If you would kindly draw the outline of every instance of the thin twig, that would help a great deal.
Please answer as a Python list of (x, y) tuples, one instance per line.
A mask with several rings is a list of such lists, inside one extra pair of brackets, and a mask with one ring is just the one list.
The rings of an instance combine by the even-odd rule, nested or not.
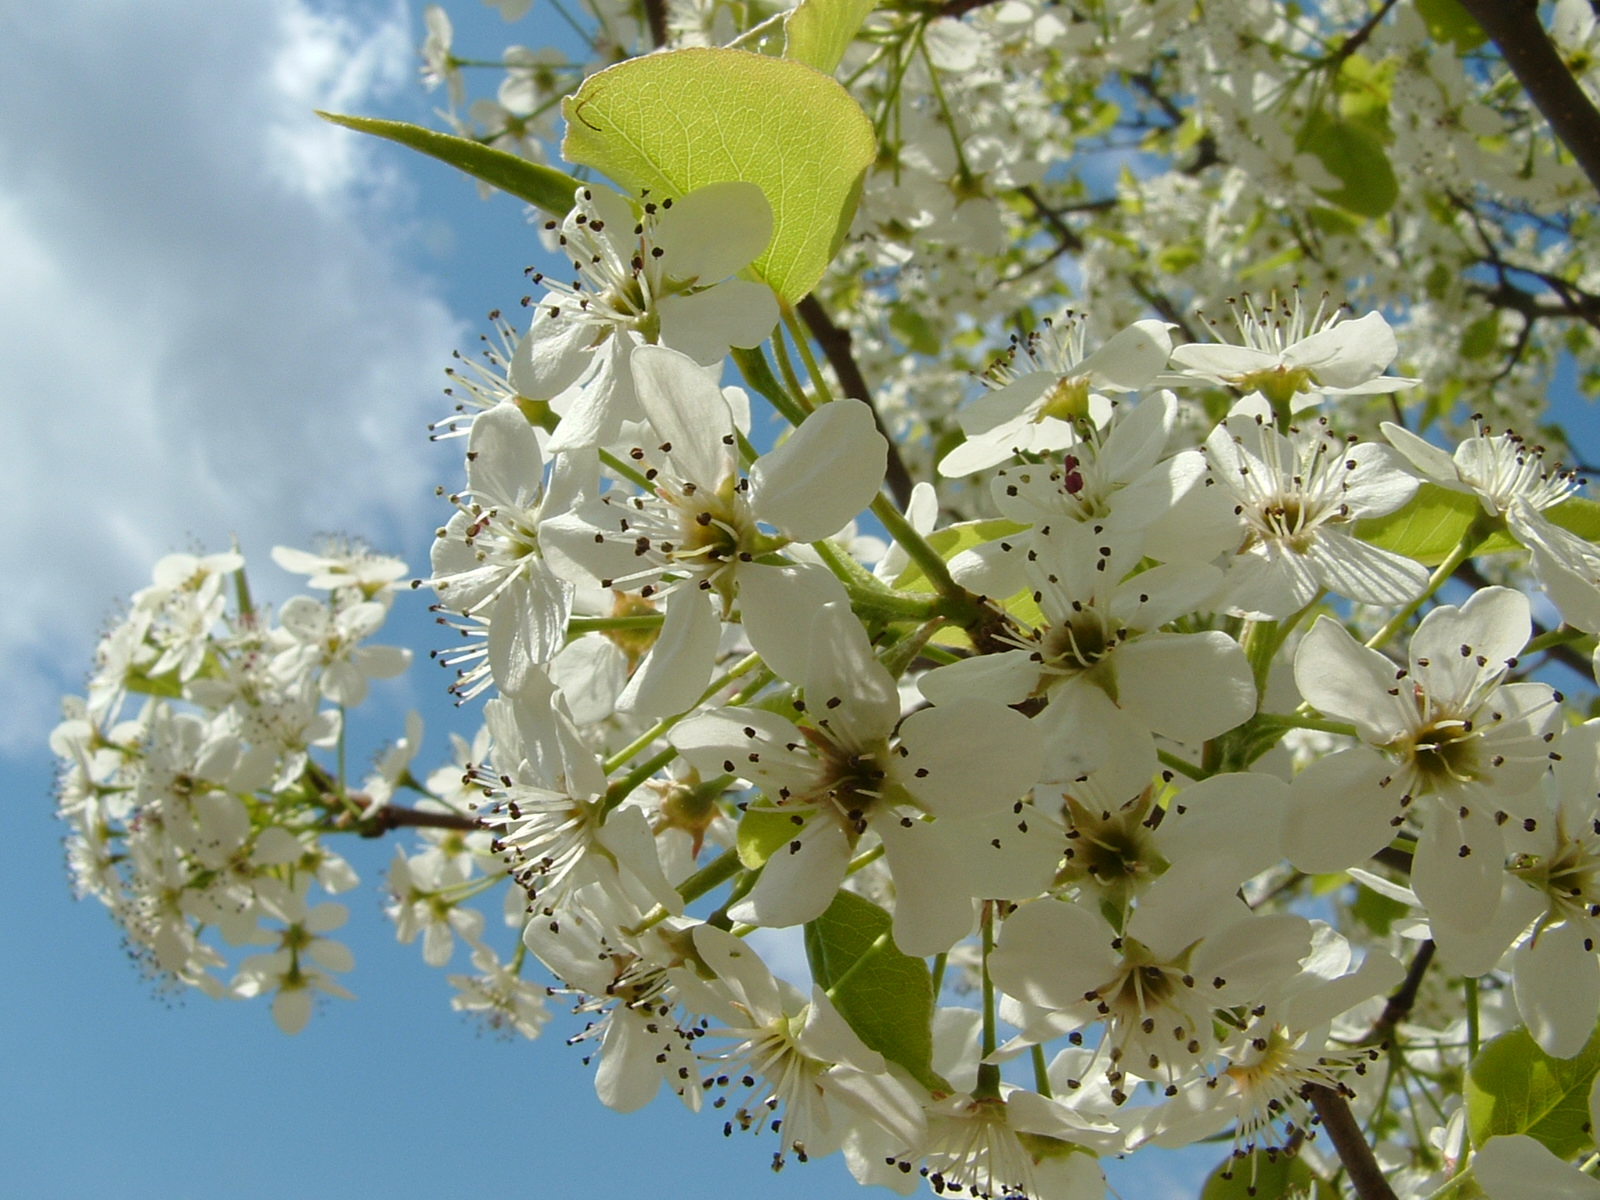
[(1600, 190), (1600, 114), (1571, 73), (1539, 20), (1537, 0), (1461, 0), (1462, 5), (1494, 43), (1533, 103), (1545, 117), (1556, 137), (1566, 146), (1595, 187)]
[(1379, 1041), (1387, 1039), (1399, 1023), (1407, 1017), (1414, 1006), (1423, 979), (1435, 953), (1435, 943), (1430, 939), (1420, 944), (1401, 985), (1388, 999), (1382, 1013), (1374, 1023), (1367, 1041)]
[(871, 392), (853, 355), (852, 336), (849, 331), (834, 324), (824, 308), (814, 295), (808, 295), (797, 304), (796, 309), (832, 367), (845, 396), (865, 402), (873, 414), (876, 425), (888, 444), (886, 482), (899, 508), (904, 511), (909, 504), (913, 482), (898, 449), (895, 438), (873, 402)]
[(377, 838), (394, 829), (403, 827), (444, 829), (462, 831), (474, 831), (484, 828), (479, 819), (451, 812), (431, 811), (387, 804), (363, 812), (358, 828), (363, 837)]

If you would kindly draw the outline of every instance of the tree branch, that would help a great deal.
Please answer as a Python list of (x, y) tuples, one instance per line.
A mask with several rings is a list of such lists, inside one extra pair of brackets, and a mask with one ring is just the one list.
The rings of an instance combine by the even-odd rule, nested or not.
[(1548, 122), (1553, 133), (1567, 147), (1596, 189), (1600, 191), (1600, 114), (1571, 73), (1538, 19), (1537, 0), (1461, 0), (1462, 5), (1494, 43), (1527, 94)]
[(659, 49), (668, 42), (668, 33), (666, 0), (642, 0), (642, 5), (647, 21), (653, 47)]
[[(386, 804), (364, 811), (359, 821), (353, 823), (363, 837), (374, 838), (401, 827), (448, 829), (466, 832), (479, 830), (484, 827), (479, 819), (451, 812), (407, 808), (403, 806)], [(363, 799), (361, 793), (351, 793), (350, 798), (359, 802)]]
[(808, 295), (796, 305), (796, 310), (819, 345), (832, 368), (846, 397), (858, 399), (867, 404), (873, 415), (878, 429), (888, 444), (886, 482), (898, 508), (904, 512), (909, 503), (913, 482), (898, 449), (895, 439), (873, 402), (870, 389), (853, 355), (851, 333), (835, 324), (814, 295)]
[(1374, 1024), (1368, 1038), (1369, 1042), (1386, 1039), (1400, 1022), (1406, 1018), (1414, 1006), (1423, 979), (1435, 953), (1435, 944), (1431, 939), (1421, 942), (1401, 985), (1388, 999), (1380, 1016)]
[(1383, 1172), (1345, 1098), (1339, 1091), (1320, 1085), (1309, 1085), (1304, 1095), (1315, 1110), (1341, 1161), (1360, 1200), (1399, 1200), (1386, 1181)]

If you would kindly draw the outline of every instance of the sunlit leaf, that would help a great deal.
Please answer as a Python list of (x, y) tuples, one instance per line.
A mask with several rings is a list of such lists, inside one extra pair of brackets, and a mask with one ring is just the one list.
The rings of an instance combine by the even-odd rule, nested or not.
[[(1476, 494), (1451, 490), (1432, 483), (1422, 483), (1412, 500), (1391, 514), (1358, 522), (1356, 529), (1357, 536), (1372, 545), (1404, 555), (1428, 566), (1440, 564), (1459, 543), (1482, 509)], [(1496, 532), (1480, 543), (1475, 553), (1498, 553), (1518, 548), (1518, 544), (1507, 534)]]
[(877, 0), (803, 0), (786, 18), (784, 56), (831, 75), (835, 70), (862, 23), (877, 5)]
[(767, 249), (751, 266), (784, 300), (798, 301), (816, 284), (843, 238), (858, 200), (864, 172), (876, 154), (870, 120), (838, 83), (803, 63), (736, 50), (693, 48), (632, 59), (590, 77), (562, 106), (569, 126), (561, 150), (566, 159), (598, 169), (629, 189), (678, 197), (710, 183), (738, 180), (761, 186), (774, 212), (774, 234)]
[(950, 1092), (952, 1087), (933, 1072), (931, 1023), (934, 1001), (931, 976), (924, 961), (901, 953), (890, 936), (891, 914), (855, 893), (840, 890), (826, 912), (805, 926), (805, 945), (813, 979), (828, 992), (836, 1008), (865, 1044), (904, 1068), (931, 1090)]
[(1542, 1143), (1559, 1158), (1566, 1159), (1594, 1144), (1593, 1132), (1589, 1127), (1588, 1095), (1600, 1065), (1600, 1034), (1595, 1035), (1572, 1059), (1556, 1059), (1545, 1053), (1525, 1029), (1516, 1028), (1486, 1044), (1469, 1066), (1465, 1087), (1469, 1132), (1474, 1147), (1482, 1147), (1489, 1137), (1522, 1133)]
[(574, 193), (581, 183), (564, 173), (474, 141), (403, 122), (345, 115), (319, 111), (317, 115), (332, 123), (399, 143), (455, 167), (471, 176), (527, 202), (556, 217), (563, 217), (573, 207)]

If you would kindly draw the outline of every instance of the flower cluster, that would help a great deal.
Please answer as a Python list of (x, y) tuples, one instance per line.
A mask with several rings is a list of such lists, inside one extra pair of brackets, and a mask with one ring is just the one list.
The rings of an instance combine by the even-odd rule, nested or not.
[[(585, 183), (542, 230), (563, 276), (534, 274), (525, 328), (495, 317), (498, 343), (454, 378), (455, 413), (434, 430), (464, 446), (464, 473), (420, 580), (460, 642), (440, 655), (482, 723), (424, 783), (411, 773), (422, 730), (412, 723), (358, 789), (344, 778), (343, 713), (407, 656), (371, 645), (404, 567), (354, 550), (274, 555), (326, 596), (252, 604), (239, 555), (170, 556), (101, 643), (93, 678), (53, 737), (74, 877), (112, 909), (152, 971), (219, 996), (270, 994), (279, 1025), (295, 1031), (351, 959), (327, 934), (344, 912), (312, 897), (355, 882), (329, 836), (418, 831), (391, 861), (387, 908), (398, 935), (443, 969), (464, 941), (476, 973), (453, 976), (457, 1007), (530, 1038), (546, 1023), (545, 989), (570, 1001), (601, 1101), (631, 1112), (666, 1090), (734, 1130), (775, 1134), (774, 1166), (840, 1153), (860, 1182), (988, 1199), (1099, 1200), (1103, 1157), (1221, 1137), (1226, 1178), (1294, 1158), (1307, 1186), (1382, 1177), (1410, 1198), (1477, 1180), (1494, 1200), (1579, 1187), (1565, 1162), (1590, 1135), (1535, 1140), (1461, 1105), (1461, 1078), (1488, 1038), (1505, 1033), (1576, 1079), (1600, 1017), (1600, 722), (1582, 723), (1553, 680), (1588, 687), (1600, 610), (1600, 517), (1552, 452), (1500, 427), (1533, 414), (1560, 322), (1596, 311), (1580, 178), (1539, 136), (1530, 104), (1439, 12), (1318, 5), (1003, 2), (959, 20), (910, 7), (870, 15), (838, 67), (881, 141), (832, 274), (794, 308), (767, 283), (791, 211), (748, 180), (628, 194)], [(783, 13), (724, 3), (590, 4), (597, 30), (583, 62), (511, 47), (496, 100), (467, 103), (448, 18), (427, 10), (426, 79), (450, 87), (450, 121), (482, 142), (540, 160), (559, 93), (650, 40), (769, 48)], [(1286, 292), (1251, 298), (1235, 281), (1276, 272), (1330, 286), (1370, 312)], [(803, 930), (810, 986), (776, 977), (758, 949)], [(1593, 21), (1563, 2), (1556, 35), (1589, 84)], [(1105, 181), (1131, 139), (1172, 170)], [(515, 949), (499, 954), (475, 899), (497, 890)], [(1593, 348), (1593, 329), (1563, 327), (1570, 351)], [(229, 946), (269, 947), (231, 968)]]

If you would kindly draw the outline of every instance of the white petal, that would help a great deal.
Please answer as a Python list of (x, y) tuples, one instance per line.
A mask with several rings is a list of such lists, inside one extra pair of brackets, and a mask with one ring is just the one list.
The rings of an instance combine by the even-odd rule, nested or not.
[(1286, 365), (1312, 368), (1318, 385), (1334, 388), (1356, 387), (1382, 374), (1399, 352), (1393, 332), (1381, 314), (1373, 311), (1354, 321), (1342, 321), (1309, 336), (1287, 348), (1284, 357)]
[(1363, 747), (1334, 753), (1307, 766), (1291, 783), (1291, 804), (1284, 823), (1284, 854), (1297, 868), (1308, 873), (1328, 873), (1356, 865), (1386, 846), (1394, 835), (1393, 819), (1401, 815), (1401, 788), (1397, 781), (1384, 786), (1381, 781), (1391, 776), (1392, 766), (1381, 754)]
[(1040, 672), (1026, 651), (1018, 650), (972, 657), (935, 669), (920, 678), (918, 688), (927, 699), (937, 705), (949, 704), (963, 697), (982, 698), (1006, 705), (1020, 703), (1031, 695), (1040, 682)]
[(1148, 633), (1125, 644), (1114, 652), (1119, 700), (1123, 707), (1157, 733), (1188, 744), (1199, 744), (1241, 724), (1255, 712), (1256, 694), (1249, 662), (1239, 644), (1220, 630), (1193, 634)]
[(693, 707), (709, 684), (722, 628), (710, 597), (691, 587), (680, 587), (669, 596), (660, 635), (618, 700), (616, 709), (649, 717), (673, 715)]
[(912, 713), (900, 728), (900, 755), (892, 764), (894, 777), (928, 811), (936, 816), (974, 816), (1011, 807), (1038, 780), (1043, 753), (1034, 723), (1013, 709), (985, 700), (965, 699)]
[(895, 885), (896, 900), (893, 921), (893, 939), (901, 951), (917, 958), (942, 953), (975, 929), (976, 905), (963, 889), (951, 887), (949, 882), (960, 873), (960, 862), (935, 822), (912, 821), (904, 827), (892, 815), (876, 822)]
[(825, 812), (811, 819), (791, 845), (779, 849), (768, 859), (755, 886), (747, 896), (728, 910), (731, 920), (770, 927), (786, 927), (801, 924), (819, 917), (828, 907), (844, 878), (852, 848), (841, 826)]
[(761, 188), (749, 182), (731, 181), (706, 185), (672, 201), (671, 207), (659, 209), (654, 236), (663, 253), (659, 264), (664, 273), (678, 280), (698, 279), (702, 284), (714, 283), (740, 271), (766, 249), (773, 232), (773, 212)]
[(543, 461), (534, 427), (514, 404), (501, 403), (477, 416), (469, 434), (466, 468), (469, 488), (475, 499), (486, 507), (501, 505), (528, 507), (531, 499), (539, 494), (542, 485)]
[(732, 414), (714, 378), (687, 356), (665, 347), (645, 345), (634, 349), (630, 361), (640, 402), (671, 461), (672, 467), (685, 480), (712, 491), (732, 469), (732, 454), (728, 440), (733, 436)]
[(746, 1008), (754, 1024), (765, 1024), (785, 1016), (784, 1007), (774, 978), (752, 946), (730, 933), (714, 926), (702, 924), (694, 927), (692, 933), (695, 949), (715, 973), (741, 993)]
[(1414, 706), (1408, 703), (1397, 683), (1398, 669), (1392, 661), (1375, 650), (1364, 647), (1335, 619), (1320, 615), (1297, 649), (1294, 669), (1295, 683), (1303, 698), (1330, 719), (1352, 722), (1365, 740), (1378, 746), (1393, 741), (1408, 729)]
[(1170, 325), (1163, 321), (1146, 319), (1118, 332), (1078, 364), (1075, 374), (1089, 378), (1095, 387), (1112, 387), (1122, 390), (1136, 390), (1148, 384), (1167, 364), (1171, 349)]
[(1490, 925), (1500, 902), (1504, 850), (1503, 837), (1486, 804), (1457, 807), (1451, 802), (1431, 803), (1416, 849), (1411, 872), (1411, 886), (1428, 910), (1431, 924), (1453, 926), (1470, 930)]
[(871, 503), (883, 481), (887, 458), (887, 444), (877, 429), (870, 407), (856, 399), (841, 399), (815, 410), (783, 444), (754, 462), (749, 471), (752, 513), (797, 541), (818, 541), (835, 533)]
[(1100, 917), (1075, 904), (1049, 900), (1039, 900), (1016, 909), (1005, 921), (989, 961), (992, 980), (1011, 997), (1044, 1007), (1065, 1008), (1082, 1002), (1085, 993), (1107, 982), (1117, 967), (1118, 959), (1110, 944), (1114, 934)]
[(848, 605), (848, 596), (843, 585), (828, 569), (816, 563), (776, 566), (753, 563), (739, 565), (736, 570), (740, 605), (740, 618), (752, 647), (775, 673), (791, 683), (803, 682), (810, 655), (810, 633), (812, 616), (825, 604), (839, 602)]
[(1430, 697), (1464, 706), (1480, 686), (1505, 672), (1509, 660), (1519, 655), (1531, 634), (1531, 611), (1526, 595), (1506, 587), (1485, 587), (1476, 592), (1461, 607), (1442, 605), (1430, 611), (1419, 625), (1411, 644), (1412, 670)]
[(813, 650), (804, 681), (804, 697), (810, 719), (860, 748), (877, 739), (889, 736), (900, 715), (900, 696), (894, 679), (876, 658), (862, 626), (846, 604), (832, 603), (824, 605), (813, 618), (809, 639)]
[(1557, 1058), (1571, 1058), (1580, 1052), (1593, 1034), (1600, 1007), (1600, 965), (1593, 950), (1585, 946), (1584, 933), (1570, 922), (1542, 930), (1536, 939), (1527, 940), (1512, 953), (1516, 1007), (1533, 1038), (1546, 1053)]
[(1447, 452), (1433, 445), (1401, 426), (1390, 422), (1384, 422), (1379, 426), (1390, 444), (1406, 458), (1421, 474), (1431, 480), (1459, 490), (1467, 490), (1459, 482), (1454, 460)]
[(708, 366), (720, 364), (730, 346), (756, 347), (770, 335), (779, 317), (779, 309), (773, 292), (766, 284), (742, 280), (730, 280), (708, 290), (692, 294), (667, 297), (657, 305), (661, 323), (661, 342)]
[(1397, 606), (1408, 602), (1421, 594), (1427, 583), (1428, 571), (1420, 564), (1401, 555), (1373, 546), (1339, 530), (1323, 529), (1305, 552), (1329, 591), (1361, 603), (1384, 606)]
[(596, 332), (592, 325), (551, 314), (559, 310), (561, 301), (550, 294), (537, 304), (530, 330), (517, 345), (508, 371), (509, 381), (519, 394), (533, 400), (550, 400), (579, 379), (592, 361), (592, 341)]
[(1542, 1144), (1530, 1137), (1521, 1134), (1491, 1138), (1473, 1157), (1472, 1165), (1475, 1178), (1491, 1200), (1600, 1200), (1600, 1182), (1584, 1174), (1575, 1167), (1558, 1159)]

